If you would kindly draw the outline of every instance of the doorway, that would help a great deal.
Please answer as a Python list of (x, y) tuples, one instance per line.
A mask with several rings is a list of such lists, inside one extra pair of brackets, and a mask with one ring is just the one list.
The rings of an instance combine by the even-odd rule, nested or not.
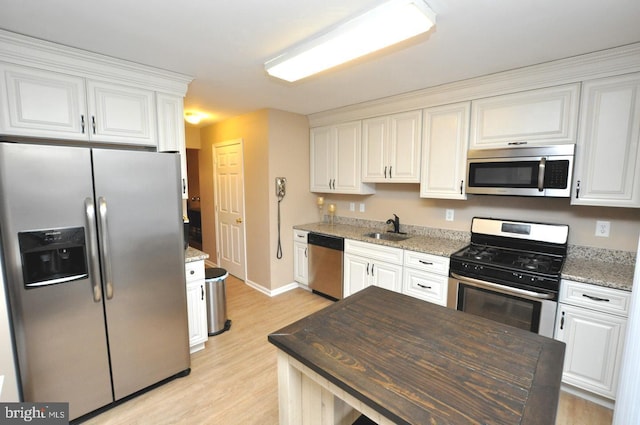
[(244, 209), (244, 182), (243, 159), (243, 139), (237, 139), (224, 142), (216, 143), (213, 150), (215, 206), (215, 216), (219, 266), (225, 269), (231, 274), (244, 281), (246, 274), (246, 265)]
[(200, 198), (199, 169), (199, 149), (186, 149), (187, 173), (187, 178), (189, 182), (189, 197), (187, 201), (187, 213), (189, 221), (189, 245), (197, 249), (202, 250), (202, 221), (201, 217)]

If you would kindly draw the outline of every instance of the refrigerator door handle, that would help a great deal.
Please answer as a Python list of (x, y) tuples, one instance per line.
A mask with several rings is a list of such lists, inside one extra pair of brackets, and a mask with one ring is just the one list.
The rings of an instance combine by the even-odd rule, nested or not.
[(89, 246), (88, 252), (89, 258), (90, 276), (93, 292), (93, 298), (94, 302), (100, 302), (102, 298), (102, 293), (100, 280), (97, 238), (95, 227), (96, 223), (95, 208), (93, 199), (89, 197), (85, 199), (86, 229)]
[(100, 236), (102, 259), (102, 276), (105, 283), (106, 291), (106, 299), (108, 300), (113, 298), (113, 289), (111, 267), (111, 260), (109, 252), (108, 227), (107, 224), (107, 203), (105, 197), (99, 197), (98, 202), (98, 227), (101, 237)]

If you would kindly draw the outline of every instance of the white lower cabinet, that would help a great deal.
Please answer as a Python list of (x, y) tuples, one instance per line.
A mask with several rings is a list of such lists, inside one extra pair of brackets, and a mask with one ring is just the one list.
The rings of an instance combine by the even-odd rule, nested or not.
[(293, 233), (294, 249), (294, 280), (299, 283), (306, 285), (308, 285), (308, 245), (307, 240), (308, 232), (306, 231), (294, 229)]
[(610, 400), (615, 399), (625, 335), (630, 294), (629, 292), (570, 281), (562, 280), (560, 298), (556, 321), (555, 339), (566, 342), (566, 349), (562, 382)]
[(403, 249), (345, 239), (343, 282), (343, 288), (344, 298), (372, 285), (391, 290), (400, 293), (402, 289), (402, 271)]
[(192, 353), (203, 349), (204, 345), (208, 338), (206, 302), (205, 274), (204, 259), (199, 261), (190, 262), (185, 265), (186, 274), (188, 318), (189, 338), (190, 352)]
[(405, 250), (404, 253), (404, 270), (402, 282), (402, 293), (408, 295), (439, 305), (446, 306), (448, 284), (449, 258), (423, 253)]

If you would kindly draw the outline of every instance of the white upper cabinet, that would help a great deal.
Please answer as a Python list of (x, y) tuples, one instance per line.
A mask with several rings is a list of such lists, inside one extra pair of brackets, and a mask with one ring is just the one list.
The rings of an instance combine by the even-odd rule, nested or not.
[(0, 63), (0, 100), (2, 104), (0, 111), (0, 131), (4, 134), (11, 134), (36, 137), (41, 136), (49, 136), (58, 138), (79, 139), (87, 139), (88, 129), (85, 82), (83, 78), (59, 73), (3, 63)]
[(88, 90), (88, 114), (90, 121), (89, 139), (96, 141), (137, 144), (156, 146), (156, 105), (153, 91), (89, 80), (87, 84)]
[(418, 110), (363, 120), (362, 125), (363, 129), (362, 178), (363, 182), (412, 183), (418, 183), (420, 179), (420, 162), (422, 119), (422, 112)]
[(618, 207), (640, 207), (640, 73), (591, 81), (583, 83), (580, 129), (576, 150), (573, 193), (571, 203), (575, 205), (588, 205)]
[(424, 109), (424, 122), (420, 190), (420, 196), (426, 198), (461, 199), (466, 199), (465, 184), (466, 164), (469, 133), (470, 102), (464, 102), (444, 106)]
[(361, 176), (361, 121), (356, 121), (330, 126), (312, 128), (310, 136), (310, 192), (352, 194), (369, 194), (375, 192), (374, 187), (362, 183)]
[(2, 132), (6, 134), (39, 137), (45, 137), (145, 145), (156, 146), (156, 113), (154, 91), (89, 80), (83, 78), (51, 71), (0, 63), (0, 70), (3, 75), (1, 89), (7, 113), (2, 114)]
[(571, 144), (576, 142), (576, 132), (578, 113), (578, 106), (579, 84), (565, 85), (509, 94), (476, 100), (472, 101), (471, 120), (470, 149), (497, 148), (514, 146), (529, 145)]
[(181, 181), (182, 199), (188, 199), (187, 172), (185, 137), (185, 131), (183, 113), (183, 97), (161, 93), (156, 94), (158, 125), (158, 151), (171, 151), (180, 152), (181, 158)]

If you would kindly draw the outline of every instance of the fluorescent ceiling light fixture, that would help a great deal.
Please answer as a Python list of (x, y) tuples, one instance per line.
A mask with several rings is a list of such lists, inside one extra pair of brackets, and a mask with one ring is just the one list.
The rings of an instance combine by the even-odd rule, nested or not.
[(423, 0), (391, 0), (363, 14), (348, 21), (317, 37), (308, 40), (294, 47), (289, 51), (265, 63), (265, 69), (269, 75), (291, 82), (301, 79), (397, 43), (428, 31), (435, 23), (435, 14)]

